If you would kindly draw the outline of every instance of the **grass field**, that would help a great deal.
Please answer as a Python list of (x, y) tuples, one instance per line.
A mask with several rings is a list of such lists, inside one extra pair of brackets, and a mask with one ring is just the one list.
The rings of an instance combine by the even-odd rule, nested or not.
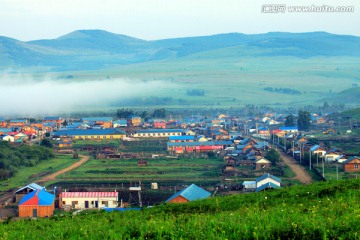
[(350, 181), (332, 181), (312, 184), (307, 186), (298, 186), (257, 193), (210, 198), (202, 201), (196, 201), (185, 204), (164, 204), (140, 211), (112, 212), (85, 211), (75, 216), (68, 214), (57, 215), (47, 219), (8, 221), (0, 224), (0, 235), (4, 239), (139, 239), (325, 239), (359, 239), (360, 204), (358, 200), (360, 196), (360, 182), (357, 178)]
[(171, 181), (184, 180), (192, 181), (203, 180), (218, 180), (221, 175), (220, 168), (222, 167), (223, 161), (219, 159), (150, 159), (148, 161), (148, 165), (139, 167), (136, 159), (123, 160), (101, 159), (91, 159), (80, 167), (63, 175), (58, 176), (59, 180), (71, 179), (76, 180), (111, 180), (118, 179), (116, 180), (151, 181), (162, 181), (167, 180)]
[(67, 155), (56, 155), (56, 157), (47, 161), (43, 161), (33, 167), (24, 167), (19, 169), (15, 176), (7, 180), (0, 181), (0, 191), (4, 191), (21, 186), (24, 186), (33, 182), (39, 179), (43, 176), (54, 172), (67, 167), (73, 163), (78, 160), (73, 158), (71, 154), (71, 156)]

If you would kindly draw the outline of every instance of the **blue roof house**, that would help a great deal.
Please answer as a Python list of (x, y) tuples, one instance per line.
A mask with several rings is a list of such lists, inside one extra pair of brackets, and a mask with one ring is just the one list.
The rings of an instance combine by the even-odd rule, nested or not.
[(256, 179), (256, 192), (262, 191), (269, 188), (280, 188), (281, 186), (281, 179), (268, 173)]
[(197, 200), (205, 199), (209, 197), (210, 197), (211, 193), (201, 188), (194, 184), (193, 184), (188, 187), (176, 193), (166, 200), (166, 203), (182, 203)]

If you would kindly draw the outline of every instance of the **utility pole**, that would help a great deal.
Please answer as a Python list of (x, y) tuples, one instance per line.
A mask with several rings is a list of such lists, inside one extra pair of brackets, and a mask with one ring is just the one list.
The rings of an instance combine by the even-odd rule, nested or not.
[(338, 174), (338, 165), (336, 163), (336, 169), (337, 179), (337, 181), (339, 177)]
[(323, 178), (325, 178), (324, 175), (324, 159), (322, 155), (322, 172)]
[(309, 164), (310, 170), (312, 170), (311, 161), (311, 151), (309, 148)]

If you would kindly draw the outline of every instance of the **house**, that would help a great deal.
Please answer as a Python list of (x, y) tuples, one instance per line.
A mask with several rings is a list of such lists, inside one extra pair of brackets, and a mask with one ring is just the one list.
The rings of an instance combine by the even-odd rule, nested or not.
[(269, 188), (280, 188), (281, 186), (281, 179), (268, 173), (256, 179), (256, 192), (262, 191)]
[(141, 122), (141, 117), (135, 115), (131, 115), (128, 120), (128, 124), (132, 126), (140, 126)]
[(45, 188), (35, 183), (32, 183), (19, 189), (15, 192), (15, 202), (20, 202), (21, 199), (27, 194), (37, 190), (41, 190), (45, 189)]
[(39, 190), (40, 189), (37, 190), (29, 193), (24, 196), (21, 200), (18, 206), (19, 216), (20, 217), (51, 217), (55, 208), (54, 203), (55, 197), (54, 195), (47, 192), (43, 189)]
[(13, 131), (13, 129), (11, 128), (0, 128), (0, 135), (4, 135), (8, 134), (8, 133)]
[(26, 119), (13, 119), (15, 120), (10, 120), (10, 124), (9, 122), (10, 127), (22, 127), (28, 124), (28, 120)]
[(127, 127), (128, 124), (126, 119), (121, 119), (113, 121), (113, 126), (114, 128), (123, 127)]
[(103, 128), (113, 128), (113, 118), (111, 117), (86, 117), (81, 119), (81, 121), (84, 123), (94, 123), (94, 125)]
[(1, 117), (0, 118), (0, 128), (6, 128), (8, 124), (5, 118)]
[(356, 156), (355, 156), (348, 158), (346, 161), (342, 162), (343, 166), (344, 173), (345, 172), (360, 172), (360, 158)]
[(293, 126), (291, 127), (279, 127), (279, 130), (283, 131), (287, 133), (296, 133), (298, 132), (298, 128), (297, 126)]
[(133, 133), (133, 137), (140, 137), (138, 138), (145, 137), (145, 138), (152, 137), (164, 137), (175, 136), (179, 136), (183, 135), (184, 130), (182, 129), (144, 129), (142, 130), (137, 130)]
[(267, 169), (271, 167), (271, 161), (268, 160), (264, 158), (260, 158), (256, 160), (255, 165), (255, 169), (258, 170), (262, 170)]
[(341, 155), (335, 159), (336, 162), (341, 163), (342, 163), (348, 159), (346, 155)]
[(59, 127), (63, 122), (62, 118), (57, 116), (55, 117), (45, 117), (44, 116), (43, 123), (47, 123), (50, 122), (54, 123)]
[(191, 184), (190, 186), (176, 193), (166, 200), (166, 203), (181, 203), (198, 200), (205, 199), (211, 196), (211, 193), (201, 188), (194, 184)]
[(62, 192), (59, 197), (59, 204), (60, 208), (67, 209), (76, 209), (101, 208), (106, 207), (113, 208), (118, 207), (118, 192), (114, 191), (115, 192)]
[(106, 129), (78, 129), (60, 130), (56, 132), (53, 133), (53, 136), (57, 136), (61, 138), (66, 137), (70, 137), (74, 139), (91, 140), (115, 139), (122, 139), (126, 137), (126, 133), (125, 132), (118, 129), (112, 128), (108, 128)]
[(155, 120), (153, 124), (154, 128), (158, 129), (162, 129), (166, 128), (166, 121), (157, 120), (156, 122)]
[(3, 139), (1, 140), (5, 141), (12, 142), (12, 143), (16, 141), (15, 140), (14, 136), (8, 135), (5, 136), (1, 138)]
[(58, 147), (61, 148), (70, 148), (72, 147), (72, 143), (71, 139), (63, 139), (64, 140), (60, 140), (58, 143)]
[(324, 161), (327, 162), (335, 162), (338, 157), (342, 155), (341, 152), (337, 151), (333, 151), (333, 150), (327, 153), (326, 154), (324, 158)]
[(264, 138), (269, 138), (270, 136), (270, 130), (264, 127), (262, 127), (258, 129), (258, 133), (259, 137)]
[(227, 147), (232, 145), (232, 141), (209, 141), (205, 142), (168, 142), (167, 145), (167, 150), (168, 150), (170, 154), (182, 154), (186, 152), (187, 153), (195, 153), (214, 151), (218, 151), (226, 148)]
[(322, 157), (325, 156), (326, 152), (326, 150), (320, 146), (319, 145), (315, 145), (311, 147), (310, 148), (310, 152), (311, 150), (312, 154), (316, 154)]
[(243, 187), (244, 191), (255, 191), (256, 189), (256, 181), (244, 181), (243, 183)]

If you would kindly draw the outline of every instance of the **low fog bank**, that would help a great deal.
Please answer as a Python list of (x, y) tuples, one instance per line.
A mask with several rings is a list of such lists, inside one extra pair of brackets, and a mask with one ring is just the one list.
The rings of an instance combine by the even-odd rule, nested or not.
[(39, 79), (36, 78), (30, 79), (23, 77), (13, 78), (0, 79), (1, 95), (0, 116), (10, 117), (13, 116), (37, 116), (68, 112), (81, 109), (84, 110), (98, 106), (106, 107), (118, 101), (136, 97), (141, 97), (151, 95), (153, 91), (157, 91), (161, 88), (165, 87), (170, 88), (170, 83), (162, 81), (142, 81), (130, 79), (117, 79), (93, 81), (63, 81), (43, 78)]

